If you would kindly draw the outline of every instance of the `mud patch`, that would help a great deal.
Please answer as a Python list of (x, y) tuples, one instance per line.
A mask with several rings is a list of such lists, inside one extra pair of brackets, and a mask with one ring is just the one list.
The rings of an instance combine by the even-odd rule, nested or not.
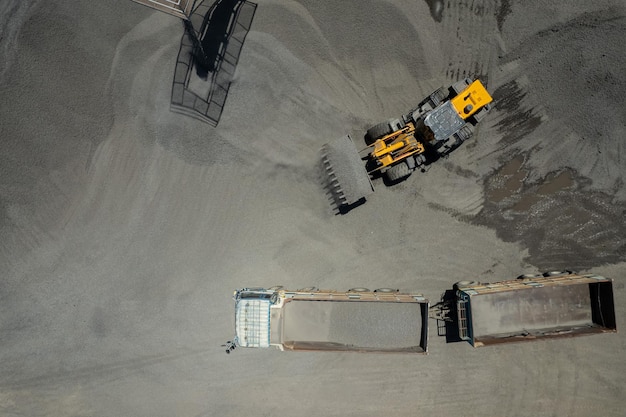
[(498, 29), (501, 33), (505, 21), (507, 17), (511, 12), (512, 11), (511, 7), (510, 2), (509, 0), (501, 0), (496, 16), (497, 23)]
[(612, 194), (621, 201), (626, 201), (626, 190), (623, 186), (624, 137), (626, 133), (623, 93), (626, 87), (626, 74), (622, 69), (626, 63), (626, 57), (623, 53), (624, 34), (626, 30), (626, 18), (620, 9), (608, 9), (604, 11), (582, 14), (574, 19), (557, 24), (530, 37), (499, 60), (503, 72), (510, 70), (513, 81), (506, 82), (494, 91), (497, 120), (495, 126), (502, 138), (498, 145), (526, 150), (536, 149), (529, 164), (535, 168), (531, 175), (535, 182), (551, 170), (555, 171), (569, 166), (574, 167), (580, 176), (593, 179), (593, 189)]
[(523, 182), (527, 176), (527, 171), (522, 169), (521, 169), (524, 159), (521, 155), (513, 159), (502, 167), (491, 177), (490, 186), (487, 191), (487, 199), (494, 203), (498, 203), (507, 198), (511, 197), (520, 191), (523, 185)]
[(569, 168), (551, 173), (534, 183), (527, 182), (531, 168), (525, 165), (525, 155), (519, 155), (503, 165), (485, 180), (486, 199), (483, 210), (473, 219), (476, 223), (495, 228), (499, 237), (507, 242), (520, 242), (529, 249), (529, 262), (541, 269), (568, 269), (581, 270), (608, 263), (613, 263), (626, 260), (626, 204), (616, 203), (612, 197), (602, 192), (589, 191), (590, 181)]

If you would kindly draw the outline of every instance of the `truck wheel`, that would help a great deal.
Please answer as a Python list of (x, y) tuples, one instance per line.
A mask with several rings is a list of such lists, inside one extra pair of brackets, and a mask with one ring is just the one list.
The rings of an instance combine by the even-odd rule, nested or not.
[(398, 289), (386, 288), (381, 288), (374, 290), (374, 292), (379, 293), (394, 293), (399, 291)]
[(517, 279), (529, 279), (541, 277), (544, 275), (540, 274), (524, 274), (519, 276), (518, 275)]
[(272, 305), (277, 303), (279, 300), (279, 296), (277, 292), (276, 292), (272, 294), (270, 298), (270, 302)]
[(400, 181), (408, 177), (412, 172), (407, 163), (406, 162), (402, 162), (398, 164), (391, 167), (385, 171), (385, 174), (391, 183), (395, 183)]
[(463, 280), (465, 281), (460, 281), (455, 283), (453, 286), (454, 289), (457, 290), (461, 287), (464, 287), (477, 285), (480, 283), (476, 281), (467, 280)]
[(548, 277), (555, 277), (559, 276), (568, 275), (572, 273), (571, 271), (548, 271), (543, 274), (543, 276)]
[(374, 126), (367, 130), (365, 137), (365, 141), (368, 146), (373, 144), (374, 142), (382, 137), (387, 135), (393, 132), (393, 131), (388, 121), (386, 122), (380, 123)]
[(355, 287), (357, 288), (352, 288), (347, 291), (349, 292), (370, 292), (370, 290), (366, 288), (362, 287)]

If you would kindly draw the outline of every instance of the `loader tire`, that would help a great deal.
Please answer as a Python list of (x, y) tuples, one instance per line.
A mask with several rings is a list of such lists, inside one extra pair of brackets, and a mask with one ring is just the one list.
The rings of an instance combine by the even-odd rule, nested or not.
[(463, 280), (465, 281), (460, 281), (455, 283), (452, 287), (456, 290), (460, 288), (460, 287), (464, 287), (477, 285), (480, 284), (476, 281), (468, 280)]
[(365, 141), (368, 146), (373, 144), (374, 142), (382, 137), (387, 135), (393, 132), (389, 122), (384, 122), (376, 125), (367, 130), (365, 137)]
[(404, 161), (398, 164), (391, 167), (385, 171), (385, 174), (391, 183), (396, 183), (408, 177), (412, 172), (412, 171), (409, 167)]
[(429, 98), (430, 98), (431, 104), (433, 107), (433, 109), (443, 102), (446, 98), (446, 90), (443, 89), (445, 88), (439, 88), (432, 93)]
[(473, 136), (474, 132), (470, 124), (465, 124), (456, 134), (460, 140), (464, 142), (465, 141), (469, 139)]

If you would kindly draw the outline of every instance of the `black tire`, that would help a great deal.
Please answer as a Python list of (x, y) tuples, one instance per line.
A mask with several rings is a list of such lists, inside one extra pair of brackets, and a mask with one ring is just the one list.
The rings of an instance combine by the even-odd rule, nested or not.
[(399, 291), (398, 289), (386, 288), (381, 288), (374, 290), (374, 292), (379, 293), (395, 293)]
[(389, 168), (385, 172), (385, 174), (391, 183), (395, 183), (400, 181), (408, 177), (412, 172), (412, 171), (409, 167), (406, 162), (401, 162)]
[(540, 277), (544, 276), (541, 274), (524, 274), (519, 276), (516, 278), (521, 280), (525, 279), (531, 279)]
[(568, 275), (572, 273), (571, 271), (548, 271), (543, 274), (544, 277), (556, 277), (561, 276)]
[(387, 135), (393, 132), (389, 122), (384, 122), (376, 125), (367, 130), (365, 137), (365, 141), (368, 146), (373, 144), (374, 142), (382, 137)]
[(456, 134), (460, 140), (464, 142), (465, 141), (469, 139), (473, 136), (474, 132), (470, 124), (465, 124)]
[(463, 280), (465, 281), (460, 281), (455, 283), (452, 287), (456, 290), (461, 287), (464, 287), (477, 285), (480, 283), (476, 281), (467, 280)]
[(348, 292), (370, 292), (370, 290), (366, 288), (362, 287), (356, 287), (348, 290)]
[(279, 297), (278, 292), (274, 292), (271, 296), (270, 298), (270, 302), (271, 304), (275, 304), (279, 301)]

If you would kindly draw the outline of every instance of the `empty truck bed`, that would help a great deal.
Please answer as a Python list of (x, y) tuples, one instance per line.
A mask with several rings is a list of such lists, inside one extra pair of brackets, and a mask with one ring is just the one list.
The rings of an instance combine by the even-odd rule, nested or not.
[(517, 334), (521, 331), (529, 332), (562, 327), (581, 327), (593, 324), (588, 285), (582, 286), (554, 287), (544, 287), (523, 291), (515, 291), (484, 294), (472, 300), (473, 327), (475, 336)]
[(461, 287), (457, 292), (457, 307), (459, 319), (459, 333), (462, 339), (467, 340), (475, 346), (480, 346), (495, 343), (529, 340), (544, 337), (556, 337), (616, 331), (612, 284), (612, 280), (593, 274), (581, 275), (570, 273), (564, 273), (558, 276), (536, 277), (485, 284), (478, 284)]

